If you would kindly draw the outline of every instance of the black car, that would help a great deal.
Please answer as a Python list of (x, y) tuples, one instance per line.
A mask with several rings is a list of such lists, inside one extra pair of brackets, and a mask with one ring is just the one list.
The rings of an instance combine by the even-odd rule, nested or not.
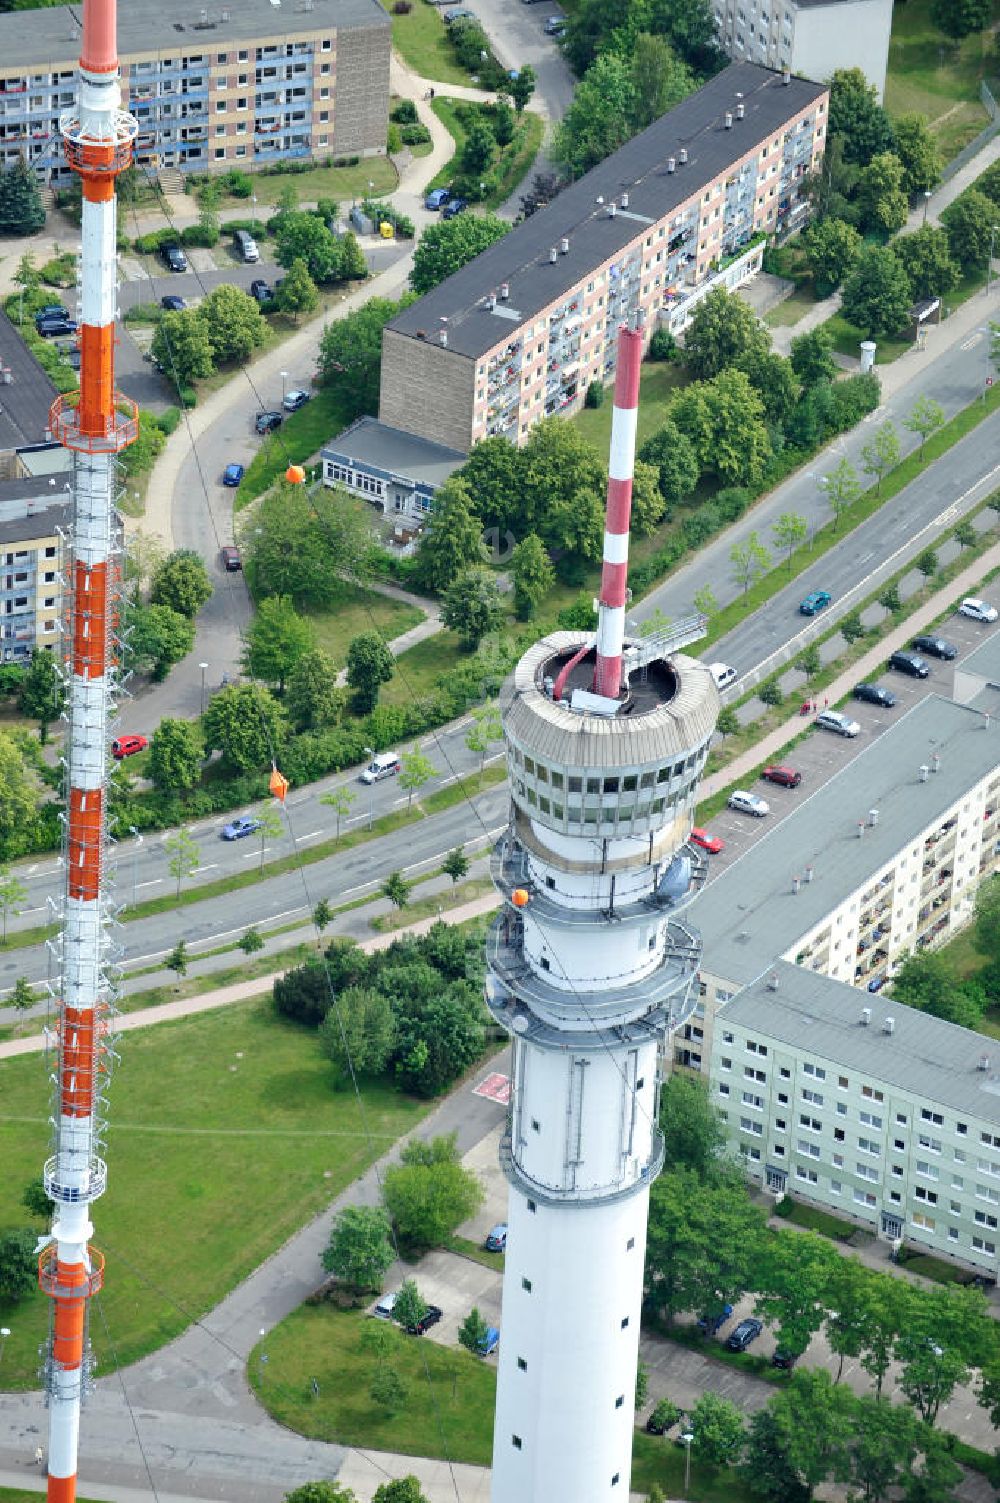
[(944, 639), (933, 635), (922, 635), (913, 639), (909, 647), (915, 651), (925, 653), (938, 659), (950, 661), (956, 659), (959, 651), (955, 646)]
[(726, 1346), (730, 1351), (739, 1352), (745, 1351), (754, 1340), (762, 1333), (762, 1323), (754, 1318), (748, 1318), (741, 1321), (732, 1332), (726, 1342)]
[(442, 210), (442, 218), (448, 220), (467, 210), (468, 202), (460, 197), (452, 197), (444, 206)]
[(797, 1356), (779, 1348), (773, 1353), (771, 1360), (771, 1365), (775, 1368), (781, 1370), (791, 1370), (794, 1366), (797, 1360)]
[(69, 310), (61, 303), (42, 306), (34, 315), (36, 324), (52, 317), (66, 318), (70, 317)]
[(69, 318), (52, 315), (36, 323), (36, 330), (39, 335), (45, 338), (74, 334), (77, 330), (77, 325), (75, 321)]
[(186, 301), (183, 297), (176, 295), (165, 295), (161, 297), (161, 308), (167, 311), (181, 311), (185, 310), (187, 306)]
[(183, 273), (188, 271), (188, 261), (184, 252), (177, 244), (171, 243), (161, 247), (161, 255), (170, 270), (176, 273)]
[(888, 708), (895, 706), (896, 698), (892, 692), (880, 685), (868, 682), (856, 684), (853, 690), (854, 697), (865, 702)]
[(263, 279), (254, 279), (250, 285), (250, 292), (252, 297), (260, 304), (272, 301), (274, 294), (269, 284)]
[(271, 410), (258, 412), (255, 418), (255, 431), (259, 434), (269, 434), (281, 426), (283, 419), (281, 412)]
[(406, 1327), (408, 1334), (422, 1335), (441, 1320), (443, 1312), (440, 1308), (430, 1303), (421, 1319), (414, 1324)]
[(904, 650), (893, 652), (889, 660), (889, 667), (915, 678), (927, 678), (930, 671), (928, 665), (918, 653)]

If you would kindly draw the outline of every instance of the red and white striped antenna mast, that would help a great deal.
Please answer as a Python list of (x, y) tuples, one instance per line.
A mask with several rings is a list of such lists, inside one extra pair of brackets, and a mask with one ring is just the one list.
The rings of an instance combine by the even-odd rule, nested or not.
[(116, 501), (119, 490), (117, 455), (138, 436), (137, 406), (114, 389), (114, 360), (116, 301), (116, 179), (131, 161), (138, 122), (120, 109), (116, 0), (84, 0), (77, 108), (59, 119), (66, 162), (82, 179), (80, 389), (57, 399), (50, 411), (50, 431), (73, 455), (74, 513), (67, 575), (69, 606), (63, 653), (68, 729), (65, 758), (68, 788), (63, 861), (65, 876), (58, 941), (58, 1013), (53, 1152), (44, 1165), (44, 1187), (55, 1208), (51, 1230), (40, 1246), (39, 1283), (54, 1302), (44, 1376), (49, 1408), (48, 1503), (72, 1503), (76, 1496), (80, 1404), (90, 1385), (88, 1300), (103, 1284), (104, 1259), (91, 1244), (90, 1206), (106, 1189), (106, 1167), (102, 1158), (103, 1098), (113, 1059), (114, 978), (111, 963), (107, 814), (109, 736), (116, 691), (121, 541)]
[(623, 325), (619, 332), (609, 464), (609, 471), (594, 685), (595, 693), (616, 700), (621, 692), (627, 582), (629, 535), (643, 338), (641, 329), (630, 329)]

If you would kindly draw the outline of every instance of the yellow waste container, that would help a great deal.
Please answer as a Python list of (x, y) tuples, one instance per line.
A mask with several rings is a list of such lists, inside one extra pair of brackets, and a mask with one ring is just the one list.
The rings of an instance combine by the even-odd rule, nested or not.
[(379, 230), (381, 237), (386, 239), (390, 239), (394, 238), (394, 226), (388, 222), (384, 221), (380, 223)]

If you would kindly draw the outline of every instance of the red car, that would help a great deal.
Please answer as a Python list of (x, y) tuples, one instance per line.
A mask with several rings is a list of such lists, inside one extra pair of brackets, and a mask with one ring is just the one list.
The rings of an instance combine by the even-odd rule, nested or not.
[(710, 854), (719, 854), (724, 848), (724, 840), (711, 835), (705, 830), (695, 826), (691, 831), (689, 839), (691, 843), (703, 849)]
[(800, 772), (785, 765), (771, 765), (764, 768), (761, 775), (763, 779), (780, 786), (795, 788), (800, 785), (802, 777)]
[(114, 759), (119, 760), (134, 755), (147, 749), (149, 743), (147, 737), (140, 735), (127, 735), (112, 741), (112, 752)]

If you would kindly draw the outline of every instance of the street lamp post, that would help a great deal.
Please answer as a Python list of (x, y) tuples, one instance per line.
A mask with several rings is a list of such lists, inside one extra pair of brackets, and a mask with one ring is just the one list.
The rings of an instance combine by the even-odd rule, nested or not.
[(685, 1463), (684, 1494), (686, 1498), (689, 1490), (691, 1457), (691, 1446), (695, 1437), (693, 1432), (687, 1431), (682, 1433), (681, 1438), (685, 1448)]
[(282, 385), (282, 409), (284, 409), (284, 405), (286, 393), (286, 387), (288, 375), (287, 371), (283, 370), (280, 373)]
[(990, 325), (978, 326), (977, 333), (985, 336), (986, 367), (981, 395), (981, 401), (985, 403), (988, 390), (992, 384), (991, 371), (990, 371), (993, 331)]
[(255, 192), (252, 192), (251, 197), (252, 229), (255, 230), (256, 212), (257, 197)]
[[(258, 1386), (262, 1389), (264, 1369), (269, 1359), (266, 1352), (261, 1351), (259, 1355), (258, 1364)], [(267, 1334), (266, 1328), (259, 1328), (259, 1337), (263, 1340)]]
[(137, 865), (138, 851), (144, 839), (135, 826), (129, 826), (130, 834), (134, 837), (135, 843), (133, 850), (132, 863), (132, 904), (133, 910), (136, 906), (137, 896)]
[(206, 673), (209, 666), (207, 662), (200, 662), (199, 666), (201, 674), (201, 694), (200, 699), (201, 711), (201, 715), (204, 715), (206, 702)]
[(991, 229), (991, 235), (989, 259), (987, 269), (986, 292), (988, 298), (991, 290), (991, 277), (994, 254), (995, 238), (998, 228), (995, 224)]
[(926, 228), (929, 204), (931, 196), (931, 189), (926, 189), (924, 192), (924, 204), (922, 225)]
[[(369, 784), (369, 817), (368, 828), (370, 832), (373, 827), (374, 782)], [(375, 753), (373, 748), (365, 746), (364, 750), (366, 755), (370, 761), (374, 759)]]
[(0, 1327), (0, 1362), (2, 1362), (6, 1340), (11, 1334), (10, 1328), (4, 1327)]

